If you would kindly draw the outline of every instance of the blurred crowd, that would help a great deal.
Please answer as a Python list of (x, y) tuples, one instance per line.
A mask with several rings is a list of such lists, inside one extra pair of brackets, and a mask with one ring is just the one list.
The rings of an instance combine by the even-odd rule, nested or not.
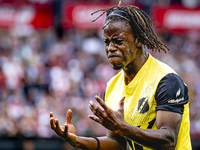
[[(73, 116), (72, 121), (76, 129), (76, 134), (85, 136), (96, 135), (102, 135), (106, 134), (106, 130), (101, 126), (91, 120), (87, 117), (91, 112), (88, 107), (89, 100), (94, 100), (94, 95), (99, 95), (103, 97), (107, 81), (118, 72), (113, 71), (107, 60), (104, 49), (104, 44), (102, 40), (102, 31), (88, 30), (63, 30), (59, 26), (56, 29), (52, 28), (45, 30), (34, 30), (27, 35), (17, 34), (12, 30), (1, 30), (0, 33), (0, 125), (0, 137), (14, 137), (18, 136), (29, 137), (41, 137), (48, 138), (56, 136), (49, 126), (49, 114), (51, 110), (62, 125), (65, 121), (65, 117), (66, 111), (70, 108), (73, 112)], [(157, 32), (159, 39), (169, 47), (170, 51), (166, 54), (163, 52), (154, 52), (147, 50), (155, 57), (171, 66), (183, 79), (189, 88), (190, 106), (191, 132), (192, 139), (200, 139), (200, 38), (198, 32), (191, 32), (185, 35), (175, 35), (167, 33), (163, 30)]]
[(65, 33), (59, 28), (55, 30), (53, 29), (42, 31), (33, 31), (29, 36), (18, 36), (10, 31), (0, 33), (0, 115), (0, 136), (6, 136), (13, 137), (17, 136), (34, 137), (51, 137), (55, 136), (49, 126), (49, 114), (51, 110), (54, 114), (55, 118), (59, 119), (62, 125), (65, 121), (65, 115), (68, 108), (72, 109), (73, 113), (73, 122), (76, 127), (76, 133), (83, 135), (98, 134), (103, 134), (105, 130), (99, 125), (99, 131), (98, 126), (93, 124), (95, 123), (86, 116), (91, 113), (88, 107), (89, 100), (94, 100), (95, 93), (103, 97), (107, 81), (116, 73), (114, 72), (106, 60), (103, 42), (96, 31), (74, 31), (70, 30)]

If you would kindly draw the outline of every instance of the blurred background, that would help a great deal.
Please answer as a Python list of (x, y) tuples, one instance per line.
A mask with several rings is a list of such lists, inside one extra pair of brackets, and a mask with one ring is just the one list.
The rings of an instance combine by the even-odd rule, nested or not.
[[(73, 112), (73, 116), (72, 121), (76, 129), (76, 134), (86, 136), (98, 136), (105, 135), (106, 131), (103, 127), (89, 119), (87, 117), (91, 112), (88, 107), (88, 102), (94, 99), (95, 94), (103, 96), (106, 86), (106, 82), (118, 72), (112, 70), (105, 55), (104, 46), (102, 39), (102, 29), (104, 22), (105, 16), (103, 16), (94, 23), (90, 22), (101, 14), (101, 12), (91, 16), (91, 13), (100, 9), (113, 6), (118, 4), (119, 0), (74, 0), (73, 2), (68, 0), (0, 0), (0, 150), (74, 150), (71, 146), (56, 136), (49, 126), (49, 112), (53, 111), (55, 118), (59, 119), (61, 125), (64, 123), (67, 109), (71, 108)], [(152, 17), (155, 21), (155, 30), (160, 40), (166, 44), (170, 50), (166, 55), (164, 52), (154, 52), (148, 50), (152, 55), (175, 69), (189, 87), (190, 105), (191, 134), (193, 149), (196, 150), (200, 149), (200, 0), (122, 0), (122, 5), (130, 4), (139, 7)]]

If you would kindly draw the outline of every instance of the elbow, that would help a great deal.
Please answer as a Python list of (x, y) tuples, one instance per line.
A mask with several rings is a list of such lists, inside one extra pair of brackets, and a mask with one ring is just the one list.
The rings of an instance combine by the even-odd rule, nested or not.
[(159, 147), (155, 149), (164, 150), (174, 150), (176, 146), (178, 137), (178, 132), (179, 134), (178, 130), (176, 133), (176, 130), (172, 130), (168, 129), (165, 128), (166, 129), (162, 128), (164, 132), (162, 132), (161, 136), (160, 134), (160, 139), (161, 139), (158, 145)]
[(170, 137), (169, 136), (168, 141), (166, 145), (166, 149), (164, 150), (174, 150), (176, 146), (176, 141), (174, 137)]
[(156, 149), (161, 150), (174, 150), (176, 146), (177, 141), (175, 137), (173, 136), (168, 136), (158, 145), (160, 146)]

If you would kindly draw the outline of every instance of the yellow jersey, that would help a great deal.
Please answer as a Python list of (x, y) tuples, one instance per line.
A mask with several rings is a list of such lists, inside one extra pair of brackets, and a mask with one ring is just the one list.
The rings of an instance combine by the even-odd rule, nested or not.
[[(124, 116), (125, 122), (131, 125), (136, 126), (143, 129), (157, 129), (156, 122), (156, 111), (163, 110), (171, 111), (183, 114), (182, 115), (182, 120), (180, 128), (177, 142), (175, 150), (192, 150), (191, 146), (190, 133), (190, 127), (188, 99), (188, 93), (187, 88), (180, 77), (176, 73), (172, 68), (156, 59), (149, 54), (148, 59), (133, 79), (128, 85), (125, 85), (124, 80), (124, 74), (123, 70), (121, 71), (108, 82), (104, 98), (107, 105), (113, 110), (118, 108), (119, 101), (122, 96), (126, 96), (124, 103)], [(129, 144), (131, 149), (138, 150), (149, 150), (151, 148), (143, 147), (131, 141)]]

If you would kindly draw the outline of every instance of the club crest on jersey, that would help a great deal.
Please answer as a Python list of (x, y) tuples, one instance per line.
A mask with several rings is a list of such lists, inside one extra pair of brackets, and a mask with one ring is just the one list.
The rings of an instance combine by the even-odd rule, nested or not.
[(141, 98), (138, 102), (138, 110), (140, 114), (143, 114), (149, 111), (149, 109), (148, 98), (144, 97), (145, 98)]

